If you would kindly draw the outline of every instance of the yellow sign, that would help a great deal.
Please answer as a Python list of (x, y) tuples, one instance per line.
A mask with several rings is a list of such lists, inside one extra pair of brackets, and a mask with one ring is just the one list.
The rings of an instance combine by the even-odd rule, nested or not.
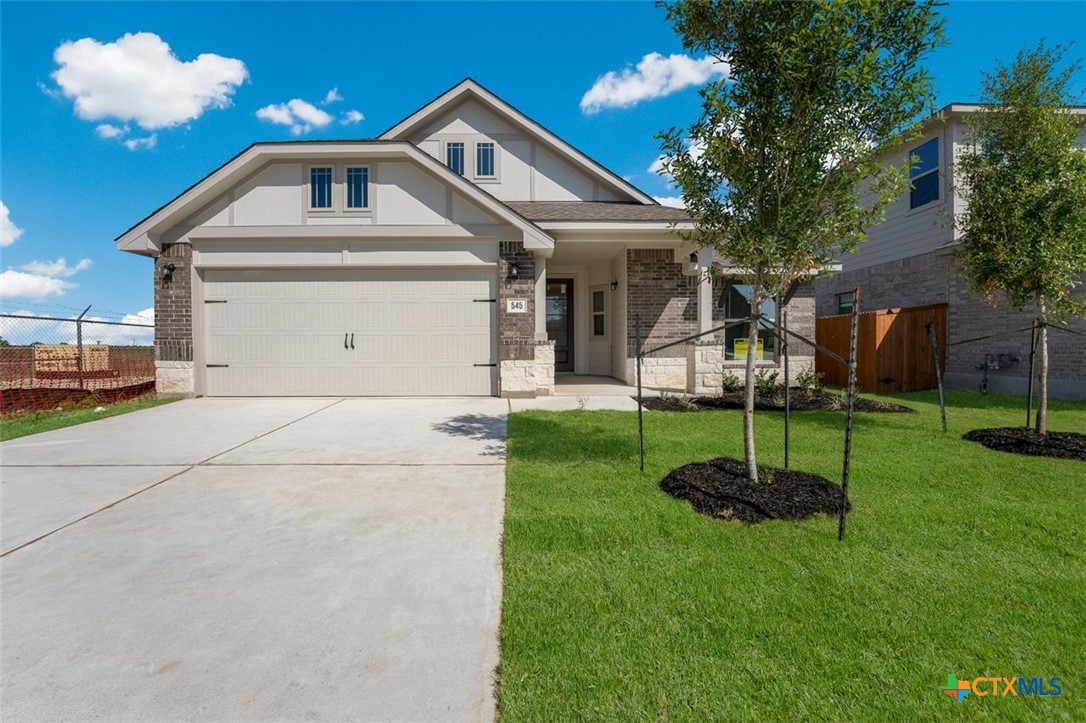
[[(735, 339), (733, 343), (733, 359), (746, 359), (748, 351), (749, 343), (748, 339)], [(756, 360), (763, 360), (764, 348), (764, 340), (759, 338), (757, 342), (755, 357)]]

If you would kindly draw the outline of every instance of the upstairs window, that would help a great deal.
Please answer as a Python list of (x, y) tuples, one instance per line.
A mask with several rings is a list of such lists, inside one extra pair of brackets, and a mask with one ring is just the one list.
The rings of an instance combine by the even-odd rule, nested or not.
[(854, 296), (853, 292), (844, 292), (836, 295), (837, 307), (837, 314), (841, 315), (853, 313), (854, 303)]
[(369, 177), (369, 167), (347, 167), (346, 172), (346, 194), (348, 210), (365, 209), (369, 207), (368, 187)]
[(332, 190), (333, 186), (333, 167), (312, 167), (310, 171), (310, 208), (331, 210), (333, 206)]
[(492, 142), (481, 142), (476, 144), (476, 163), (475, 176), (485, 178), (493, 178), (496, 176), (495, 163), (495, 144)]
[(910, 170), (910, 178), (912, 186), (910, 193), (910, 209), (914, 209), (939, 200), (939, 140), (935, 138), (921, 145), (912, 151), (914, 167)]
[(448, 142), (446, 145), (446, 162), (448, 167), (459, 175), (463, 176), (465, 172), (465, 144), (462, 142)]

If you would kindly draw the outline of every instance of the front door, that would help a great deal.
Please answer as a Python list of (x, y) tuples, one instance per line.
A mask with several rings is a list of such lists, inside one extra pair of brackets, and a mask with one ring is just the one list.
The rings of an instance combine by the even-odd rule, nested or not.
[(573, 372), (573, 280), (548, 280), (546, 287), (546, 327), (549, 339), (555, 343), (555, 372)]

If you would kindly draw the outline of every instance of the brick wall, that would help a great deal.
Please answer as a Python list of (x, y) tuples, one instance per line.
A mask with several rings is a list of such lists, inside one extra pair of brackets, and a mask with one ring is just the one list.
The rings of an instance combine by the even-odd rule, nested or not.
[[(516, 360), (533, 360), (535, 352), (535, 314), (534, 287), (535, 265), (534, 256), (524, 249), (522, 242), (501, 241), (499, 245), (500, 254), (498, 272), (499, 357), (501, 361)], [(508, 299), (525, 299), (528, 310), (524, 313), (506, 313)], [(514, 262), (519, 267), (516, 281), (509, 278), (510, 265)]]
[[(993, 338), (948, 347), (947, 384), (975, 390), (983, 373), (976, 366), (982, 365), (986, 354), (1005, 354), (1019, 357), (1019, 364), (1000, 370), (988, 370), (990, 390), (1023, 393), (1026, 387), (1030, 335), (1028, 328), (1036, 314), (1031, 310), (1016, 312), (1001, 302), (993, 305), (971, 294), (953, 256), (933, 252), (816, 279), (817, 310), (819, 316), (837, 314), (836, 294), (861, 285), (861, 309), (869, 310), (948, 303), (948, 344), (989, 336)], [(1086, 338), (1054, 330), (1049, 332), (1050, 377), (1053, 396), (1086, 398)], [(1069, 322), (1069, 328), (1086, 334), (1086, 319)]]
[[(155, 339), (156, 359), (160, 361), (182, 361), (191, 362), (193, 358), (192, 319), (192, 250), (189, 244), (179, 243), (165, 245), (159, 257), (155, 260), (154, 273)], [(169, 281), (162, 280), (163, 268), (168, 264), (172, 264), (176, 267)]]
[[(646, 350), (684, 337), (697, 332), (697, 277), (684, 275), (682, 264), (674, 262), (674, 252), (669, 249), (627, 249), (627, 321), (628, 357), (636, 356), (635, 321), (640, 316), (643, 346)], [(685, 357), (687, 352), (681, 344), (653, 355), (660, 357)]]

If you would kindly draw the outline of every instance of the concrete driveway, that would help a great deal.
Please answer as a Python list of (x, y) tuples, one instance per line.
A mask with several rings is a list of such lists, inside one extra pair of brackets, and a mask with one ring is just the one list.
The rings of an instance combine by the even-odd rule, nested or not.
[(3, 557), (2, 562), (3, 718), (7, 720), (491, 720), (494, 716), (493, 681), (498, 655), (506, 402), (496, 399), (448, 400), (222, 399), (185, 401), (2, 444)]

